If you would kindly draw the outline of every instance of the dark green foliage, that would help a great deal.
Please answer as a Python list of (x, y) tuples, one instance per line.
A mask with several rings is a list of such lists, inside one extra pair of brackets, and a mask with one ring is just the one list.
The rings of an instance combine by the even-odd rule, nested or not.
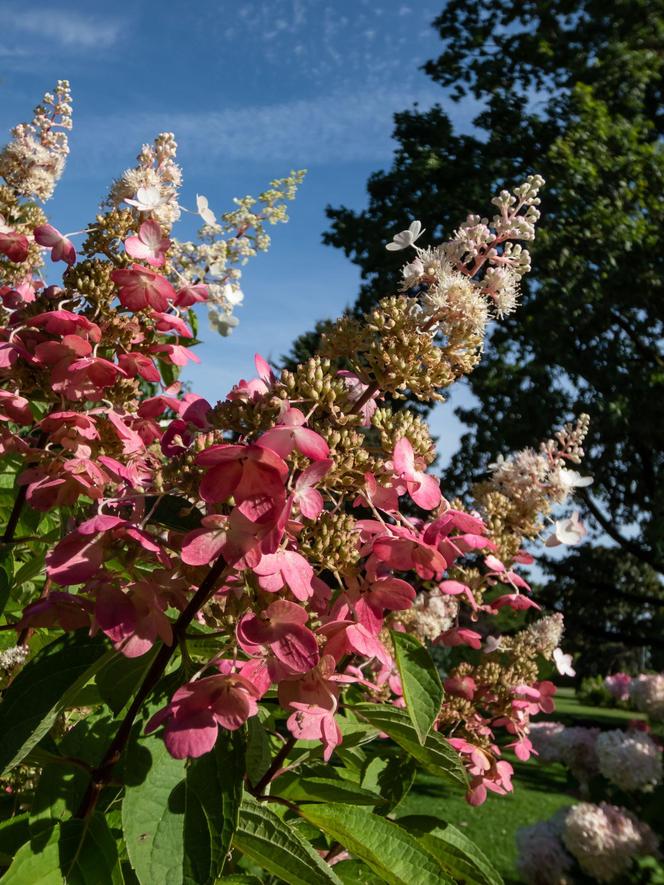
[[(520, 310), (492, 329), (483, 361), (468, 381), (479, 405), (457, 409), (468, 430), (442, 481), (447, 494), (464, 493), (497, 455), (535, 444), (555, 427), (584, 411), (592, 417), (584, 471), (596, 477), (590, 493), (580, 503), (594, 526), (630, 557), (655, 596), (664, 595), (649, 569), (664, 570), (664, 161), (663, 132), (664, 0), (619, 0), (608, 5), (600, 0), (529, 2), (525, 0), (450, 0), (434, 24), (443, 42), (441, 57), (426, 64), (427, 73), (454, 97), (481, 101), (474, 135), (458, 135), (442, 107), (396, 114), (393, 165), (368, 179), (368, 209), (327, 208), (331, 226), (323, 241), (342, 249), (361, 269), (364, 281), (355, 308), (365, 310), (394, 288), (403, 254), (387, 252), (383, 244), (412, 218), (419, 218), (433, 241), (450, 236), (469, 211), (488, 214), (489, 196), (537, 171), (545, 177), (540, 231), (533, 247), (533, 272), (526, 278)], [(578, 587), (598, 626), (597, 609), (606, 612), (606, 630), (623, 631), (617, 594), (597, 593)], [(581, 560), (602, 570), (603, 549), (573, 557), (570, 565), (550, 565), (554, 581), (582, 583), (574, 568)], [(292, 350), (300, 359), (313, 337), (300, 338)], [(633, 635), (615, 636), (623, 651), (632, 647)], [(658, 631), (652, 620), (647, 631)]]

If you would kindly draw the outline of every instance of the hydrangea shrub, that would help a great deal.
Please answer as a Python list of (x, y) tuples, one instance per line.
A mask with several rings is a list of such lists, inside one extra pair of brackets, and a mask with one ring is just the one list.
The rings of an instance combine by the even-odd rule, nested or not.
[[(583, 415), (540, 446), (500, 460), (474, 490), (474, 502), (448, 501), (429, 469), (436, 455), (426, 422), (398, 402), (407, 395), (429, 403), (478, 364), (488, 323), (517, 308), (519, 280), (529, 267), (542, 180), (536, 176), (494, 198), (494, 218), (469, 217), (446, 244), (423, 248), (418, 221), (394, 237), (387, 249), (415, 249), (394, 292), (364, 317), (343, 316), (325, 338), (320, 355), (292, 371), (277, 372), (257, 355), (256, 373), (211, 404), (177, 382), (178, 371), (195, 356), (197, 305), (208, 305), (213, 326), (225, 333), (236, 324), (240, 266), (269, 243), (265, 226), (281, 221), (303, 174), (275, 181), (257, 200), (245, 197), (218, 221), (204, 196), (185, 210), (174, 137), (166, 132), (140, 151), (137, 166), (116, 179), (96, 218), (81, 232), (64, 234), (49, 222), (42, 206), (62, 173), (71, 118), (69, 86), (62, 81), (0, 154), (0, 448), (3, 466), (0, 595), (3, 611), (0, 752), (4, 790), (0, 851), (5, 881), (199, 883), (282, 880), (290, 883), (500, 881), (483, 854), (466, 836), (436, 817), (395, 815), (421, 768), (477, 804), (512, 791), (510, 754), (528, 759), (530, 717), (553, 710), (555, 687), (540, 671), (574, 673), (561, 648), (562, 618), (541, 615), (523, 570), (533, 561), (525, 543), (578, 544), (585, 532), (577, 516), (559, 512), (575, 489), (590, 482), (576, 471), (588, 422)], [(204, 223), (197, 242), (178, 241), (174, 230), (184, 211), (196, 212)], [(428, 650), (435, 645), (444, 677)]]

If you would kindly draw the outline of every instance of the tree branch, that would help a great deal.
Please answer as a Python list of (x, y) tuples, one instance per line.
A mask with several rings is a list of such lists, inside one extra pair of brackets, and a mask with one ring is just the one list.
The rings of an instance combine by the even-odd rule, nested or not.
[[(5, 531), (0, 541), (4, 543), (10, 543), (14, 538), (14, 534), (26, 501), (27, 493), (27, 484), (23, 484), (19, 488)], [(42, 449), (47, 439), (47, 434), (41, 430), (33, 448), (38, 449)], [(33, 461), (26, 461), (26, 468), (30, 467)]]
[(601, 510), (591, 497), (587, 490), (583, 489), (580, 495), (591, 514), (608, 535), (620, 546), (625, 550), (647, 564), (660, 573), (664, 573), (664, 564), (660, 562), (654, 554), (634, 541), (623, 536), (609, 519), (603, 514)]
[(162, 644), (127, 712), (114, 738), (101, 761), (91, 773), (91, 779), (76, 816), (84, 819), (93, 813), (102, 790), (110, 781), (113, 769), (121, 757), (127, 745), (135, 719), (146, 699), (161, 678), (181, 638), (198, 611), (214, 591), (219, 580), (225, 578), (232, 570), (231, 566), (226, 567), (221, 554), (213, 564), (194, 595), (175, 623), (173, 630), (173, 639), (170, 645)]
[(296, 743), (296, 739), (291, 735), (276, 754), (266, 772), (251, 791), (256, 797), (260, 798), (268, 784), (276, 777), (282, 766), (282, 764)]

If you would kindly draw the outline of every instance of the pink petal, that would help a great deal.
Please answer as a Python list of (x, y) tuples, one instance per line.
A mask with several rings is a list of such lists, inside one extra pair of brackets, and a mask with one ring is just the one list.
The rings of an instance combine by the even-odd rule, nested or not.
[(217, 466), (208, 471), (202, 479), (199, 490), (201, 496), (207, 503), (217, 503), (227, 500), (235, 490), (242, 476), (242, 465), (236, 461), (229, 461), (228, 463)]
[(289, 628), (288, 632), (271, 642), (270, 646), (277, 659), (291, 668), (294, 672), (305, 673), (317, 665), (319, 658), (318, 646), (315, 635), (306, 627), (299, 625), (294, 625)]
[(211, 531), (205, 528), (201, 528), (188, 533), (182, 541), (181, 554), (182, 561), (189, 565), (196, 566), (205, 565), (217, 559), (226, 541), (227, 534), (224, 530)]
[(164, 742), (170, 754), (175, 758), (179, 759), (199, 757), (210, 751), (215, 745), (218, 733), (218, 726), (210, 710), (203, 710), (193, 715), (188, 715), (185, 721), (179, 722), (174, 718), (169, 719), (164, 732)]
[(403, 437), (397, 441), (394, 448), (393, 461), (395, 472), (399, 475), (410, 477), (414, 470), (414, 454), (411, 443), (407, 437)]
[(315, 461), (324, 460), (328, 459), (329, 455), (329, 447), (326, 441), (318, 433), (306, 428), (297, 428), (294, 432), (295, 445), (300, 453)]
[(299, 600), (304, 601), (311, 597), (314, 592), (312, 584), (314, 573), (313, 569), (306, 559), (299, 554), (293, 551), (286, 551), (282, 557), (281, 571), (293, 595)]
[(432, 510), (440, 504), (442, 497), (438, 481), (433, 476), (420, 472), (417, 475), (417, 487), (413, 489), (412, 484), (408, 484), (408, 489), (410, 496), (417, 505), (427, 510)]
[(320, 515), (324, 508), (324, 501), (322, 495), (317, 489), (309, 488), (300, 490), (296, 489), (295, 498), (299, 507), (300, 513), (305, 517), (311, 519), (317, 519)]
[(266, 384), (270, 384), (274, 382), (275, 378), (273, 371), (265, 359), (256, 352), (254, 359), (256, 369), (259, 376)]

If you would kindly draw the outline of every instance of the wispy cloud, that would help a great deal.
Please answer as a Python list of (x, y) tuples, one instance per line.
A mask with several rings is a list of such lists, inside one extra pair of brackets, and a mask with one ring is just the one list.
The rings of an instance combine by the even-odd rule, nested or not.
[[(349, 84), (359, 79), (378, 84), (388, 71), (403, 76), (414, 75), (420, 62), (426, 59), (435, 46), (435, 36), (431, 28), (426, 40), (418, 33), (420, 24), (429, 24), (439, 12), (440, 0), (419, 0), (416, 17), (409, 4), (373, 0), (245, 0), (230, 15), (222, 5), (202, 11), (198, 27), (207, 37), (211, 34), (231, 52), (238, 45), (260, 54), (261, 63), (293, 70), (297, 67), (307, 82)], [(292, 58), (293, 46), (299, 46), (296, 59)]]
[(62, 47), (96, 50), (108, 48), (116, 43), (120, 35), (122, 24), (119, 20), (105, 16), (88, 14), (64, 8), (58, 7), (35, 9), (15, 8), (13, 12), (5, 9), (5, 26), (8, 30), (45, 40), (43, 47), (47, 48), (50, 42)]
[[(393, 110), (406, 108), (417, 102), (421, 110), (445, 99), (443, 92), (433, 85), (427, 84), (418, 89), (390, 89), (388, 97), (377, 91), (353, 94), (337, 93), (314, 99), (301, 99), (283, 103), (196, 113), (141, 114), (113, 117), (78, 119), (72, 145), (79, 173), (83, 164), (87, 164), (89, 171), (114, 157), (116, 167), (120, 145), (132, 144), (137, 148), (161, 130), (174, 131), (180, 147), (180, 156), (188, 166), (209, 161), (239, 160), (245, 163), (272, 163), (276, 161), (292, 166), (316, 166), (360, 161), (379, 162), (389, 158), (392, 152)], [(477, 108), (468, 104), (456, 105), (450, 102), (448, 109), (458, 125), (466, 129)]]

